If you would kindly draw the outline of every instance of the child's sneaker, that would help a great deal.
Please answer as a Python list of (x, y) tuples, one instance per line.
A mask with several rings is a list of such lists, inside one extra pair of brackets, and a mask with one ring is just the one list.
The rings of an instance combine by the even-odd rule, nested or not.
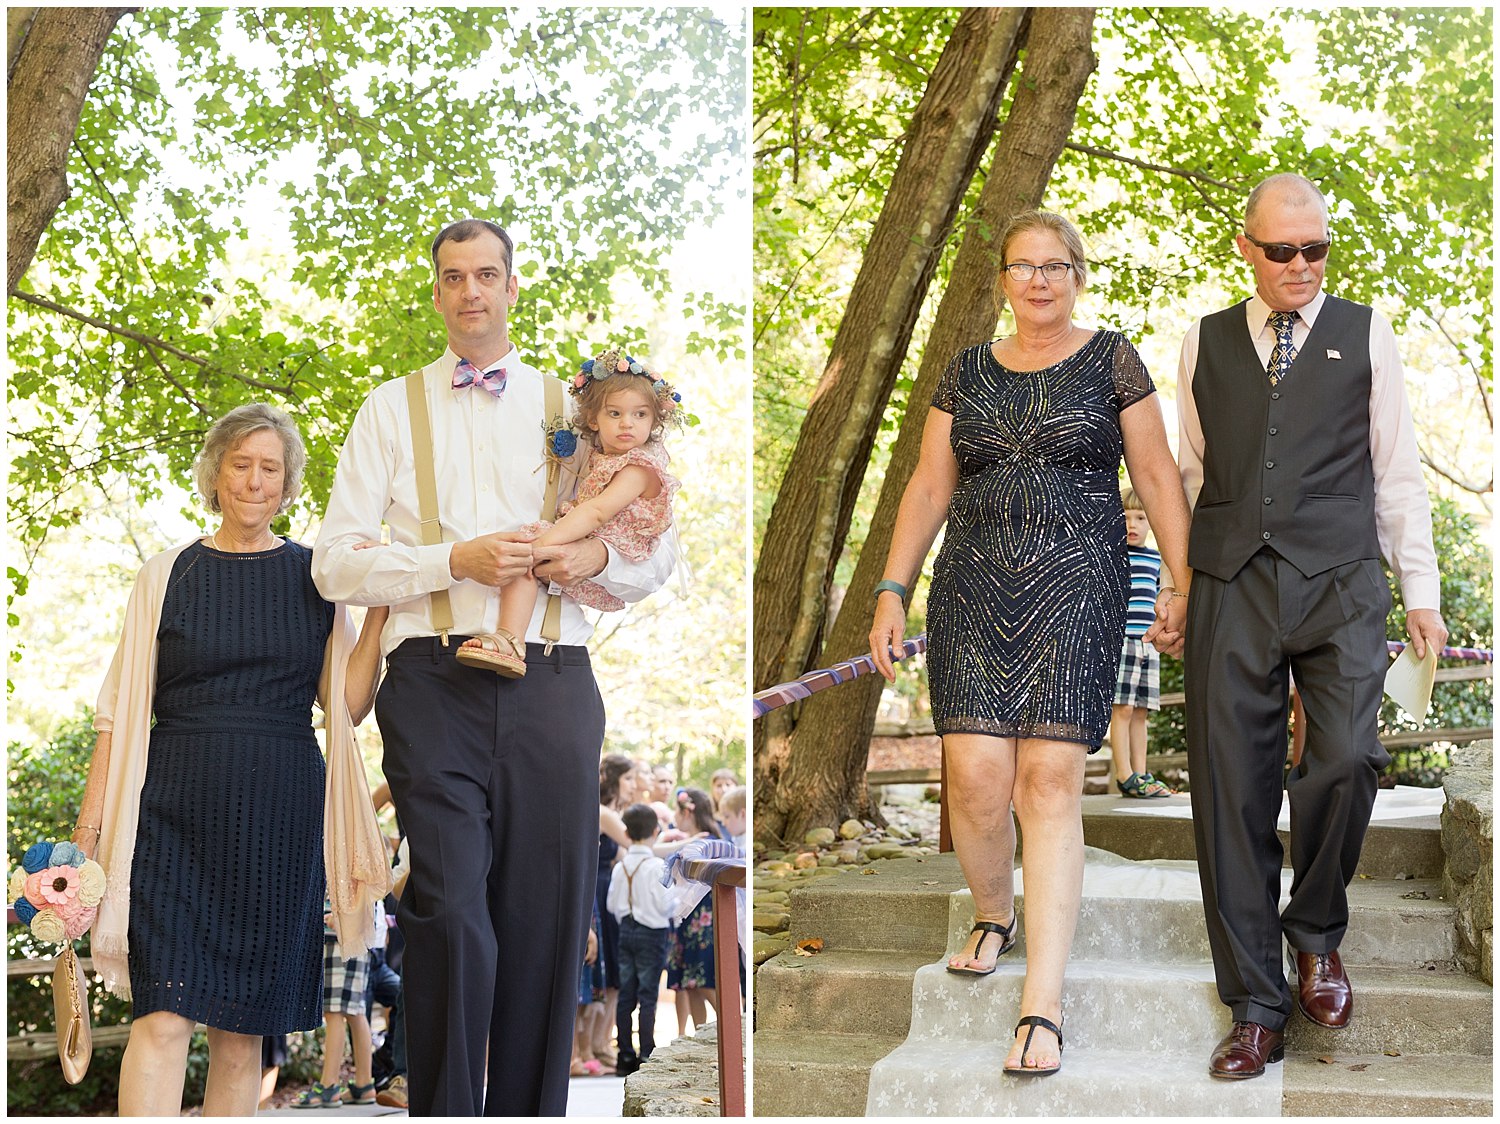
[(408, 1109), (408, 1100), (406, 1086), (406, 1078), (404, 1074), (398, 1074), (392, 1078), (389, 1084), (377, 1094), (375, 1100), (378, 1105), (403, 1109)]
[(377, 1103), (377, 1098), (374, 1081), (365, 1085), (357, 1085), (352, 1082), (346, 1084), (346, 1092), (342, 1099), (342, 1104), (359, 1105), (369, 1105)]
[(1176, 794), (1170, 787), (1158, 780), (1149, 772), (1143, 773), (1132, 773), (1126, 780), (1118, 782), (1121, 795), (1126, 797), (1143, 798), (1159, 798), (1168, 797)]

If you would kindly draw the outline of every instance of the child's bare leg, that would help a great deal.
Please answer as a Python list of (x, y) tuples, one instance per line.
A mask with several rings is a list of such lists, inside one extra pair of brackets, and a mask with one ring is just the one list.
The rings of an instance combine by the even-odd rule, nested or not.
[(354, 1083), (363, 1086), (372, 1084), (372, 1059), (373, 1051), (370, 1025), (367, 1017), (362, 1014), (350, 1014), (348, 1018), (352, 1042), (352, 1052), (355, 1071)]
[(1132, 707), (1129, 722), (1130, 767), (1133, 772), (1140, 773), (1146, 772), (1147, 739), (1147, 728), (1148, 710), (1144, 707)]
[(538, 591), (537, 583), (527, 574), (501, 588), (500, 624), (494, 634), (472, 638), (460, 647), (456, 657), (468, 666), (484, 667), (511, 679), (525, 676), (525, 637), (536, 602)]
[(332, 1088), (338, 1081), (343, 1059), (347, 1020), (343, 1013), (325, 1012), (325, 1031), (324, 1054), (321, 1077), (321, 1084), (326, 1088)]
[(1113, 705), (1109, 732), (1109, 738), (1115, 778), (1117, 783), (1128, 779), (1131, 774), (1140, 770), (1132, 768), (1134, 754), (1133, 754), (1131, 721), (1134, 708), (1127, 705)]

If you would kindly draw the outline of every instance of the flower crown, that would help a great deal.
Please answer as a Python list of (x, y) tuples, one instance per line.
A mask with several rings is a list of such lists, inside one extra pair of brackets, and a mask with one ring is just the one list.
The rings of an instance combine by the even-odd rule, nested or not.
[(584, 361), (578, 374), (573, 377), (569, 389), (571, 395), (579, 396), (586, 390), (590, 382), (600, 382), (618, 374), (631, 374), (649, 378), (656, 396), (664, 424), (683, 425), (683, 416), (680, 410), (681, 396), (666, 380), (639, 361), (620, 350), (608, 350), (596, 358)]

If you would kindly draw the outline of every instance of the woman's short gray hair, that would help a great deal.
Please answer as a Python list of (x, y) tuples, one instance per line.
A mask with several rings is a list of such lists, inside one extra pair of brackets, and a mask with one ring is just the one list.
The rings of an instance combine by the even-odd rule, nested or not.
[(284, 484), (278, 514), (286, 511), (299, 495), (307, 454), (300, 434), (290, 416), (284, 411), (265, 403), (251, 403), (233, 409), (215, 422), (209, 430), (194, 465), (196, 487), (207, 508), (217, 515), (221, 510), (216, 490), (217, 479), (224, 457), (255, 432), (269, 428), (280, 438), (283, 450)]

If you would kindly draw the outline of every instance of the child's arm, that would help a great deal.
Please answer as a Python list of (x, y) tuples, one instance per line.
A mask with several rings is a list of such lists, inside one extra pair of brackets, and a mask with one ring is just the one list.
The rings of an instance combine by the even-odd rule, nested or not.
[(632, 464), (622, 468), (599, 495), (576, 505), (569, 512), (533, 541), (533, 547), (557, 545), (579, 541), (600, 528), (622, 510), (631, 501), (643, 495), (653, 495), (660, 491), (660, 482), (652, 472), (643, 466)]
[(611, 879), (606, 898), (606, 907), (610, 913), (618, 919), (623, 917), (629, 910), (628, 895), (628, 889), (622, 865), (617, 863), (611, 874)]

